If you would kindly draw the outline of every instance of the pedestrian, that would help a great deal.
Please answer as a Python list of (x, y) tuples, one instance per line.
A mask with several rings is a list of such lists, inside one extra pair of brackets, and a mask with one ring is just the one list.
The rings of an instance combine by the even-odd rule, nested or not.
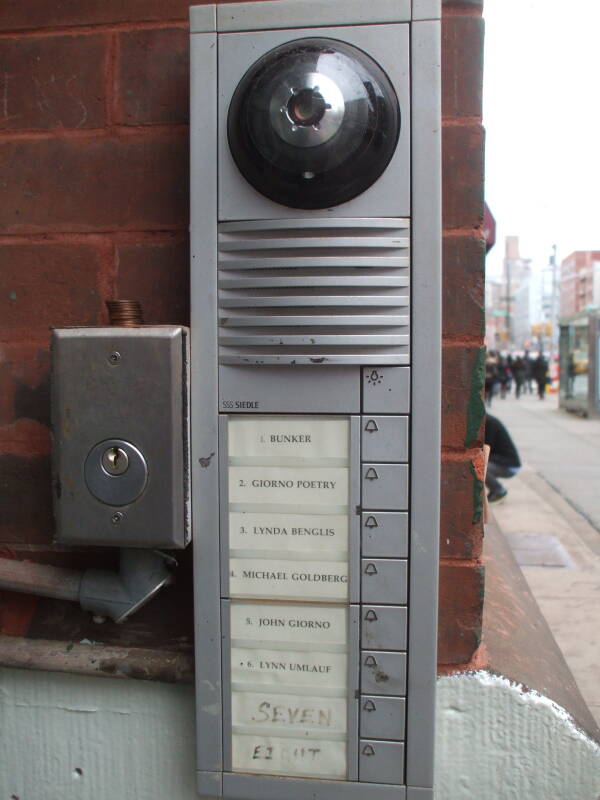
[(525, 380), (525, 365), (523, 359), (519, 356), (517, 356), (512, 365), (512, 371), (515, 383), (515, 392), (516, 400), (520, 398)]
[(509, 366), (506, 360), (501, 356), (498, 361), (497, 370), (498, 379), (500, 384), (500, 393), (501, 399), (505, 399), (510, 390), (511, 378), (511, 374)]
[(498, 478), (509, 478), (513, 476), (519, 471), (521, 464), (518, 452), (506, 428), (500, 420), (490, 414), (486, 414), (485, 427), (485, 442), (490, 448), (485, 481), (488, 492), (487, 498), (490, 503), (497, 502), (506, 496), (507, 491)]
[(488, 406), (491, 407), (492, 401), (498, 381), (498, 379), (495, 361), (490, 358), (486, 359), (485, 372), (485, 401)]
[(538, 398), (543, 401), (545, 398), (546, 387), (548, 383), (548, 364), (541, 351), (532, 366), (532, 373), (538, 388)]
[(533, 382), (533, 361), (531, 358), (528, 350), (525, 350), (523, 361), (525, 369), (524, 380), (524, 389), (526, 393), (533, 394), (532, 380)]

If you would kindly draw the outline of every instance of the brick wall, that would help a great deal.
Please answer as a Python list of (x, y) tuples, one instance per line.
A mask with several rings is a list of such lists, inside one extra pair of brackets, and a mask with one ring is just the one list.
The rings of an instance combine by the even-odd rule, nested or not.
[(481, 631), (484, 582), (484, 571), (481, 563), (483, 483), (482, 445), (484, 408), (481, 398), (484, 374), (484, 269), (485, 247), (483, 235), (483, 131), (481, 120), (483, 49), (482, 0), (443, 0), (442, 78), (443, 152), (443, 329), (442, 424), (442, 480), (441, 491), (439, 665), (468, 665), (477, 662)]
[[(142, 300), (147, 323), (188, 323), (188, 60), (187, 15), (189, 3), (184, 0), (72, 0), (5, 0), (0, 25), (0, 385), (0, 549), (3, 555), (48, 560), (53, 553), (49, 458), (49, 326), (106, 324), (104, 301), (115, 296)], [(483, 298), (481, 70), (482, 41), (481, 2), (454, 2), (444, 6), (444, 398), (440, 663), (467, 664), (479, 644), (483, 583), (481, 563), (481, 403)], [(5, 595), (0, 626), (6, 633), (28, 632), (36, 609), (28, 598)], [(74, 560), (74, 553), (60, 549), (61, 564)], [(65, 626), (77, 635), (76, 625)]]

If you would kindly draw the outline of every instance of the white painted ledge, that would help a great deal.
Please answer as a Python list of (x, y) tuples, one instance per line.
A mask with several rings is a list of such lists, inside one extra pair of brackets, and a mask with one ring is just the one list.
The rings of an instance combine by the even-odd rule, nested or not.
[(437, 686), (436, 754), (436, 800), (597, 800), (600, 796), (600, 746), (578, 728), (570, 715), (550, 699), (499, 676), (481, 671), (439, 678)]
[[(0, 770), (0, 798), (15, 796), (29, 800), (104, 800), (112, 797), (121, 800), (195, 800), (194, 706), (192, 685), (171, 685), (139, 680), (115, 680), (87, 676), (4, 668), (0, 672), (0, 716), (4, 738)], [(479, 672), (439, 678), (437, 697), (437, 719), (436, 800), (596, 800), (600, 794), (600, 747), (577, 728), (568, 714), (550, 700), (490, 673)]]

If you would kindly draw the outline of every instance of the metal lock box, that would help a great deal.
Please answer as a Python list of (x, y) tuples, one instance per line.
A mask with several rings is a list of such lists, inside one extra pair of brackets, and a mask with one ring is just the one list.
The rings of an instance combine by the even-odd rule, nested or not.
[(182, 548), (189, 543), (191, 531), (189, 486), (188, 391), (189, 348), (187, 330), (179, 326), (126, 328), (81, 328), (55, 329), (52, 333), (53, 500), (56, 523), (56, 541), (63, 544)]

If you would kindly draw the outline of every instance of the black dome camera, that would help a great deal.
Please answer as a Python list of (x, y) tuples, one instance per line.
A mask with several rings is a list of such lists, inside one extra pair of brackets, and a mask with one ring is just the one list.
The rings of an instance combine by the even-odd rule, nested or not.
[(400, 111), (397, 96), (387, 75), (375, 61), (358, 48), (334, 39), (310, 38), (289, 42), (266, 53), (245, 73), (233, 96), (228, 113), (228, 138), (230, 150), (240, 171), (253, 187), (270, 199), (292, 208), (317, 209), (338, 205), (359, 195), (375, 182), (387, 166), (395, 150), (400, 130)]

